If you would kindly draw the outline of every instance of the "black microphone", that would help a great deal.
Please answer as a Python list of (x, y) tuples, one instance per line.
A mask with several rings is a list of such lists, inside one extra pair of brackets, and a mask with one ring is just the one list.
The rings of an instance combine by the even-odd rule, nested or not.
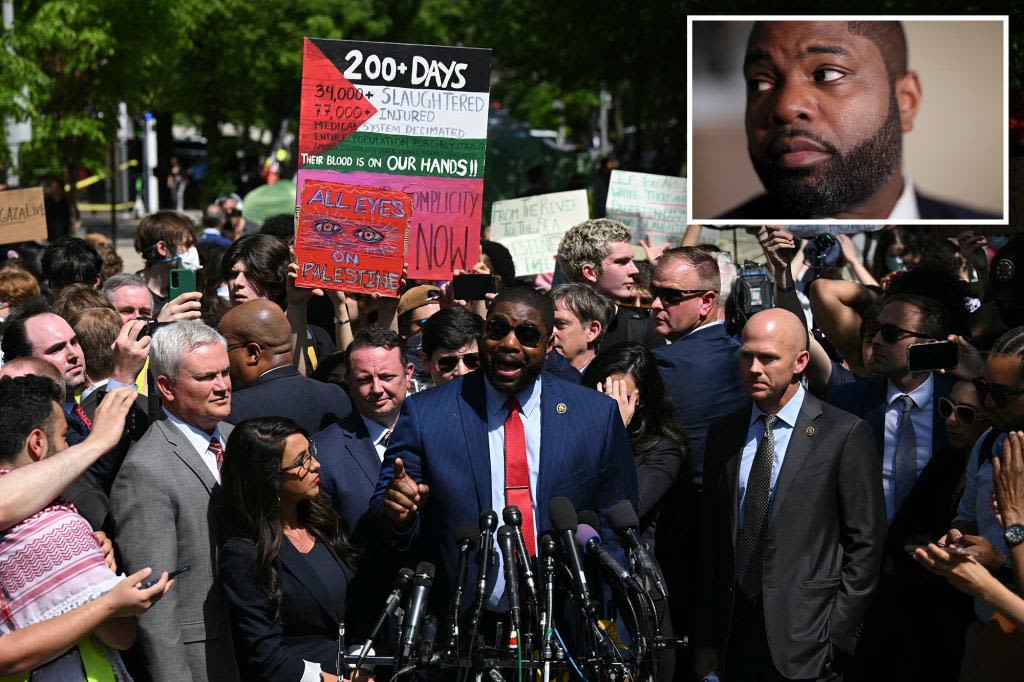
[(551, 500), (549, 507), (549, 513), (553, 527), (561, 536), (563, 552), (569, 569), (572, 573), (581, 608), (593, 621), (597, 618), (596, 609), (591, 599), (586, 576), (575, 538), (578, 521), (576, 512), (572, 503), (568, 498), (559, 496)]
[(663, 596), (667, 598), (668, 592), (660, 568), (641, 541), (636, 531), (639, 525), (639, 519), (631, 503), (627, 500), (622, 500), (614, 505), (609, 509), (608, 516), (609, 523), (615, 532), (622, 538), (632, 551), (644, 573), (652, 581)]
[(478, 557), (479, 561), (479, 577), (477, 587), (477, 597), (472, 618), (472, 625), (470, 647), (471, 652), (478, 633), (483, 606), (487, 596), (487, 578), (488, 570), (493, 558), (493, 533), (497, 526), (497, 514), (492, 510), (487, 509), (481, 512), (479, 519), (480, 545)]
[(426, 613), (427, 603), (434, 574), (434, 565), (428, 562), (420, 562), (417, 566), (407, 612), (402, 640), (402, 658), (406, 659), (410, 657), (418, 637), (421, 624)]
[(518, 639), (521, 626), (521, 610), (519, 596), (517, 571), (515, 565), (515, 529), (508, 525), (503, 525), (498, 532), (498, 544), (502, 559), (505, 582), (505, 592), (509, 602), (511, 623), (509, 638), (509, 648), (515, 650), (518, 646)]
[(637, 580), (602, 546), (600, 537), (597, 531), (588, 524), (580, 524), (575, 533), (575, 540), (585, 553), (596, 558), (604, 570), (627, 587), (631, 587), (639, 591), (643, 591)]
[(542, 653), (543, 660), (548, 661), (553, 657), (554, 605), (554, 585), (557, 557), (557, 542), (549, 530), (540, 537), (539, 553), (542, 558), (542, 567), (544, 586), (545, 608), (541, 617)]
[(420, 653), (420, 665), (432, 665), (434, 656), (434, 647), (436, 639), (438, 627), (438, 620), (433, 616), (428, 615), (425, 619), (423, 629)]
[(408, 568), (402, 568), (397, 575), (393, 589), (387, 598), (385, 606), (360, 651), (360, 656), (356, 665), (357, 670), (362, 665), (372, 646), (374, 640), (389, 617), (393, 616), (398, 608), (402, 595), (414, 580), (414, 572)]
[[(515, 504), (504, 507), (503, 516), (505, 524), (512, 527), (515, 533), (516, 547), (521, 560), (520, 564), (522, 568), (524, 580), (527, 586), (528, 598), (532, 607), (537, 608), (538, 600), (533, 561), (527, 550), (522, 529), (522, 516), (521, 511)], [(530, 528), (526, 531), (534, 534), (534, 529)]]
[(595, 530), (599, 530), (601, 526), (598, 514), (592, 510), (584, 510), (579, 512), (578, 513), (578, 525), (582, 525), (585, 524), (590, 526)]
[(476, 525), (471, 522), (464, 522), (456, 528), (456, 543), (459, 548), (459, 556), (455, 588), (452, 603), (449, 611), (450, 627), (448, 646), (449, 652), (455, 652), (457, 648), (459, 632), (459, 612), (467, 578), (469, 557), (471, 553), (477, 546), (479, 533)]

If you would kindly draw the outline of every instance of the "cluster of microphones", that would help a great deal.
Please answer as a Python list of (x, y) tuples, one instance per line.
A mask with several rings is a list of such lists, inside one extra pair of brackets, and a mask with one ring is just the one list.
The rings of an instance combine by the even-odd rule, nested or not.
[[(487, 668), (514, 668), (540, 671), (544, 682), (562, 673), (566, 664), (612, 679), (655, 678), (660, 652), (676, 642), (662, 637), (659, 624), (668, 598), (662, 573), (638, 534), (638, 516), (627, 499), (609, 508), (606, 518), (627, 552), (625, 566), (603, 545), (596, 512), (577, 512), (569, 498), (553, 498), (548, 509), (552, 527), (537, 539), (537, 557), (531, 556), (523, 533), (521, 509), (513, 505), (505, 507), (500, 528), (496, 512), (486, 509), (476, 521), (459, 524), (454, 537), (459, 553), (454, 590), (442, 631), (438, 620), (426, 612), (435, 566), (421, 561), (414, 571), (403, 567), (381, 613), (359, 653), (345, 658), (361, 667), (388, 620), (400, 616), (401, 624), (393, 664), (394, 678), (432, 668), (460, 668), (465, 680), (471, 670)], [(497, 629), (493, 646), (484, 645), (480, 630), (490, 587), (487, 575), (500, 555), (508, 610)], [(571, 624), (559, 622), (575, 610), (575, 649), (569, 652), (563, 633)], [(611, 597), (606, 604), (600, 600), (601, 588), (591, 585), (595, 568), (610, 588)], [(474, 586), (467, 586), (469, 563), (474, 557), (479, 565), (479, 578)], [(463, 621), (462, 611), (469, 587), (476, 588), (468, 619)], [(463, 622), (468, 623), (468, 637), (463, 633)]]

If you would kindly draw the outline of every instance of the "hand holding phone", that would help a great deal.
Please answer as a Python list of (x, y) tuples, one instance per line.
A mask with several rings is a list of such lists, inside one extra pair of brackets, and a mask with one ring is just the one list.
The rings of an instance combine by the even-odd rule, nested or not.
[(957, 343), (952, 341), (936, 341), (938, 342), (911, 344), (907, 350), (908, 368), (909, 372), (919, 372), (943, 369), (950, 369), (957, 366), (959, 360)]
[(497, 280), (494, 275), (484, 274), (461, 274), (455, 276), (452, 281), (453, 299), (462, 301), (479, 300), (484, 300), (487, 293), (497, 293)]
[[(139, 589), (148, 589), (161, 580), (159, 575), (154, 574), (154, 575), (144, 581), (139, 585)], [(168, 580), (171, 580), (180, 575), (190, 570), (192, 566), (186, 565), (174, 570), (168, 574)]]

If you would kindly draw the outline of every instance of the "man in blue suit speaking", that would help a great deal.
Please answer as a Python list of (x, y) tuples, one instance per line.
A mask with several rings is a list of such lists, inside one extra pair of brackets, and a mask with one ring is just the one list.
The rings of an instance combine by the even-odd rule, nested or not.
[[(553, 309), (549, 298), (530, 289), (516, 288), (504, 290), (493, 300), (480, 341), (482, 369), (407, 399), (390, 442), (371, 506), (384, 537), (398, 550), (412, 549), (417, 558), (432, 561), (437, 568), (430, 600), (439, 605), (446, 605), (456, 580), (457, 549), (454, 530), (465, 521), (476, 521), (483, 510), (493, 509), (500, 515), (505, 505), (516, 504), (522, 512), (527, 551), (535, 552), (539, 533), (551, 527), (548, 506), (553, 497), (566, 496), (578, 510), (595, 510), (602, 521), (602, 543), (623, 563), (625, 554), (605, 520), (609, 507), (624, 499), (637, 506), (637, 483), (632, 450), (615, 402), (604, 395), (541, 372), (546, 355), (552, 348)], [(485, 611), (499, 614), (505, 610), (504, 587), (500, 564), (489, 569)], [(468, 585), (478, 581), (476, 562), (470, 562)]]

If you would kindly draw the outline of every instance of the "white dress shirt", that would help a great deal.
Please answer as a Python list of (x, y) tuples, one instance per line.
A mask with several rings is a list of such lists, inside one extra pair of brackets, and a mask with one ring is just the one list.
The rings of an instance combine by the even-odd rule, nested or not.
[[(916, 471), (918, 476), (932, 457), (932, 432), (934, 401), (934, 379), (930, 373), (925, 382), (907, 394), (915, 404), (910, 413), (916, 437)], [(888, 380), (887, 387), (883, 456), (883, 488), (886, 502), (887, 520), (891, 524), (896, 512), (895, 502), (893, 498), (895, 454), (897, 439), (897, 431), (902, 407), (896, 400), (905, 393)]]
[(164, 409), (164, 413), (167, 419), (178, 428), (199, 455), (210, 471), (217, 483), (221, 483), (221, 478), (215, 455), (209, 451), (211, 437), (216, 437), (224, 449), (225, 441), (217, 426), (212, 433), (208, 433), (192, 425), (186, 423)]
[(374, 446), (380, 460), (382, 463), (387, 446), (384, 442), (385, 436), (391, 433), (390, 429), (362, 415), (359, 415), (367, 429), (370, 439)]
[(921, 218), (914, 185), (909, 175), (903, 174), (904, 186), (903, 191), (893, 208), (887, 219), (888, 220), (917, 220)]

